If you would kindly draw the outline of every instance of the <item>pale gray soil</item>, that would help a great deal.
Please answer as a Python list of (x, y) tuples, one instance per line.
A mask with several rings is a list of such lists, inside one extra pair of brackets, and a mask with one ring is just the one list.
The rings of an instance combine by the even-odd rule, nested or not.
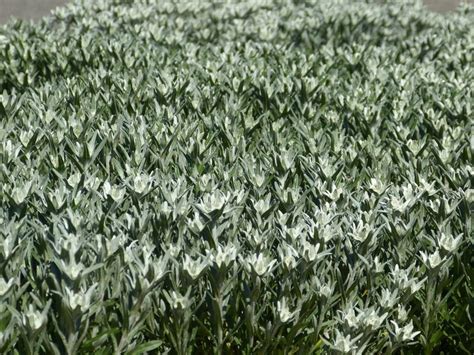
[[(460, 0), (424, 0), (425, 4), (431, 9), (435, 11), (442, 12), (450, 11), (451, 10), (456, 8), (462, 1)], [(465, 2), (471, 3), (474, 3), (474, 0), (469, 0)]]
[[(12, 16), (24, 19), (31, 19), (35, 20), (44, 16), (48, 15), (51, 9), (71, 1), (69, 0), (0, 0), (0, 24), (7, 22)], [(424, 0), (425, 2), (432, 10), (442, 12), (448, 11), (453, 9), (463, 0)], [(473, 4), (474, 0), (466, 0)]]
[(26, 19), (38, 19), (49, 14), (51, 10), (66, 3), (71, 1), (63, 0), (0, 0), (0, 24), (6, 23), (12, 16), (19, 18)]

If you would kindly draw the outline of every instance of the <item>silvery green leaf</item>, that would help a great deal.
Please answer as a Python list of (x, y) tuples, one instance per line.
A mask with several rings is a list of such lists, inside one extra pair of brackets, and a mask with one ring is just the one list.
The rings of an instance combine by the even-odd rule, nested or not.
[(474, 189), (467, 189), (465, 193), (466, 199), (469, 203), (470, 203), (474, 202)]
[(11, 256), (14, 250), (17, 243), (17, 237), (12, 234), (8, 234), (7, 237), (0, 241), (2, 245), (2, 250), (4, 258), (7, 259)]
[(102, 188), (104, 196), (105, 197), (109, 196), (111, 192), (111, 184), (107, 181), (103, 184)]
[(11, 288), (16, 281), (16, 279), (15, 278), (11, 278), (6, 281), (5, 278), (1, 277), (0, 278), (0, 297), (5, 295)]
[(3, 348), (5, 344), (6, 344), (9, 339), (9, 333), (2, 331), (0, 331), (0, 347), (2, 347)]
[(281, 154), (281, 162), (284, 169), (286, 171), (290, 170), (293, 166), (295, 158), (295, 154), (294, 153), (290, 151), (284, 150)]
[(12, 198), (14, 199), (15, 203), (19, 204), (23, 203), (30, 192), (31, 187), (33, 182), (29, 181), (28, 181), (20, 187), (20, 186), (14, 188), (12, 192)]
[(411, 279), (409, 283), (410, 289), (411, 294), (414, 294), (419, 291), (422, 287), (426, 280), (426, 278), (419, 281), (415, 279)]

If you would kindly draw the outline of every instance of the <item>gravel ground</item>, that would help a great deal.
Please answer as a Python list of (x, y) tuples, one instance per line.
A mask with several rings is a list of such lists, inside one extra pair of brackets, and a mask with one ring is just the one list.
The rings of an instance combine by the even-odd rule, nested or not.
[[(53, 9), (70, 1), (71, 0), (0, 0), (0, 24), (7, 22), (12, 16), (24, 19), (38, 19), (48, 14)], [(425, 0), (425, 2), (429, 7), (435, 11), (444, 12), (454, 9), (462, 0)], [(474, 0), (468, 0), (468, 2), (474, 3)]]

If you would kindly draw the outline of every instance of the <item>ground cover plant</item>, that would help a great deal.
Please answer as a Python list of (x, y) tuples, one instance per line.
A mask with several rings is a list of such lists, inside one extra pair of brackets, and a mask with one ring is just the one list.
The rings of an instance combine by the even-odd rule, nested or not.
[(418, 2), (258, 0), (243, 2), (97, 0), (75, 2), (36, 24), (13, 21), (0, 29), (0, 352), (7, 354), (139, 354), (144, 353), (201, 354), (452, 353), (474, 353), (474, 265), (472, 225), (472, 155), (474, 8), (465, 6), (448, 15), (429, 13)]

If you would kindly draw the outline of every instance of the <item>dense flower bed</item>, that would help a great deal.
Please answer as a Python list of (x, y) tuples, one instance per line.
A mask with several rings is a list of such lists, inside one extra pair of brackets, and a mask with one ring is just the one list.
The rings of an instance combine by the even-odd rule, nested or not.
[(472, 224), (472, 158), (474, 7), (464, 7), (446, 16), (427, 12), (420, 4), (407, 2), (278, 0), (224, 1), (83, 0), (61, 9), (37, 25), (14, 21), (0, 28), (0, 334), (0, 352), (22, 354), (102, 354), (121, 353), (230, 354), (391, 353), (474, 352), (474, 264)]

